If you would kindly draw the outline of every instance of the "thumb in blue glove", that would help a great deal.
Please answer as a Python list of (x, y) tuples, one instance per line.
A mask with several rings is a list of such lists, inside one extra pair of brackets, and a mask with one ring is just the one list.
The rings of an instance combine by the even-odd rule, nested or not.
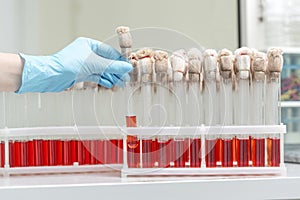
[(128, 81), (129, 77), (128, 72), (132, 71), (132, 65), (126, 61), (118, 51), (108, 45), (92, 39), (82, 37), (77, 39), (69, 45), (60, 51), (50, 56), (32, 56), (20, 54), (24, 61), (24, 65), (22, 77), (22, 85), (16, 93), (37, 92), (59, 92), (71, 87), (76, 83), (81, 82), (95, 82), (105, 87), (111, 88), (113, 85), (117, 84), (122, 85), (122, 81)]

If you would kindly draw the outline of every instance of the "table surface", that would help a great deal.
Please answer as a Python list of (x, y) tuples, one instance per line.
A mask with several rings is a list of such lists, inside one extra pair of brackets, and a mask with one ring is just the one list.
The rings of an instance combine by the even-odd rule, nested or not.
[(222, 177), (218, 176), (203, 177), (199, 176), (179, 177), (138, 177), (120, 178), (120, 172), (61, 174), (21, 175), (16, 175), (8, 177), (0, 177), (0, 198), (5, 197), (9, 199), (28, 199), (32, 200), (37, 199), (81, 199), (85, 198), (92, 199), (99, 199), (100, 197), (106, 199), (128, 199), (132, 200), (137, 199), (170, 199), (174, 200), (178, 199), (203, 197), (205, 199), (238, 199), (277, 199), (300, 198), (300, 164), (286, 164), (287, 170), (287, 176), (282, 177), (274, 176), (226, 176)]

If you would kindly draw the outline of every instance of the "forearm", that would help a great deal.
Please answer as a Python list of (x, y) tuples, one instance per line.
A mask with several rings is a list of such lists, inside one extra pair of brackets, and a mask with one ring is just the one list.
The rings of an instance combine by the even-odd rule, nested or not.
[(23, 62), (19, 55), (15, 54), (4, 53), (0, 53), (0, 91), (3, 91), (14, 92), (18, 90), (21, 84), (22, 79), (23, 63)]

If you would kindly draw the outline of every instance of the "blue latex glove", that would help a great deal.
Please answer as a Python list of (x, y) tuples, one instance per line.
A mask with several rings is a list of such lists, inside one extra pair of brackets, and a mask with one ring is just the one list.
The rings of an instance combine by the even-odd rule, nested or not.
[(37, 92), (59, 92), (71, 87), (78, 82), (95, 82), (105, 87), (111, 88), (114, 85), (118, 83), (122, 85), (123, 81), (128, 81), (129, 77), (128, 73), (133, 69), (131, 64), (126, 61), (117, 50), (101, 42), (87, 38), (81, 38), (83, 37), (77, 39), (65, 48), (51, 56), (32, 56), (20, 54), (24, 61), (24, 65), (22, 77), (22, 85), (16, 93)]

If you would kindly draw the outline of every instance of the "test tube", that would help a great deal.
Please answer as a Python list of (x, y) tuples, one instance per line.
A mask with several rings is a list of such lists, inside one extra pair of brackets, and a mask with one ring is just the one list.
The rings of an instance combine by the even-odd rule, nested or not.
[(49, 141), (49, 165), (51, 166), (55, 166), (56, 164), (56, 142), (54, 138), (51, 138)]
[(4, 167), (5, 163), (5, 142), (4, 141), (0, 141), (0, 167)]
[[(140, 147), (139, 145), (140, 143), (137, 137), (135, 136), (128, 135), (127, 138), (127, 159), (128, 167), (131, 168), (135, 168), (139, 167), (140, 159), (139, 155), (140, 151)], [(126, 126), (129, 127), (136, 127), (137, 125), (137, 123), (136, 116), (126, 116)]]
[(49, 141), (48, 139), (44, 139), (42, 140), (41, 149), (41, 165), (44, 166), (49, 166)]
[[(283, 64), (282, 50), (277, 48), (270, 48), (267, 53), (268, 62), (267, 69), (266, 97), (266, 103), (265, 101), (266, 111), (265, 121), (266, 125), (280, 125), (280, 109), (279, 105), (280, 99), (280, 74), (282, 70)], [(268, 135), (267, 144), (267, 151), (268, 159), (267, 157), (268, 166), (272, 166), (276, 167), (280, 166), (280, 163), (283, 162), (280, 158), (280, 135), (278, 134)]]
[(105, 151), (104, 146), (104, 140), (102, 139), (98, 139), (97, 142), (97, 157), (96, 155), (97, 160), (97, 164), (105, 164), (104, 161), (104, 155)]
[[(190, 117), (189, 116), (190, 125), (194, 126), (198, 126), (204, 124), (204, 120), (202, 104), (202, 79), (201, 75), (202, 71), (202, 56), (200, 50), (193, 48), (188, 51), (188, 57), (189, 61), (188, 68), (188, 79), (189, 83), (188, 88), (188, 99), (187, 110), (189, 111)], [(190, 138), (188, 147), (190, 159), (190, 167), (200, 167), (201, 163), (201, 141), (200, 136), (195, 136)]]
[(64, 164), (63, 159), (63, 141), (59, 138), (55, 140), (55, 165), (62, 165)]
[[(217, 93), (217, 75), (218, 71), (217, 64), (217, 52), (212, 49), (206, 49), (203, 55), (204, 78), (205, 82), (204, 96), (205, 114), (205, 124), (208, 125), (213, 126), (217, 125), (219, 116), (218, 112), (215, 107), (219, 103), (216, 97)], [(207, 134), (205, 142), (205, 155), (206, 167), (216, 167), (217, 161), (217, 157), (216, 159), (217, 154), (216, 149), (217, 140), (218, 140), (217, 136), (212, 134)]]
[(74, 138), (73, 137), (70, 141), (69, 147), (70, 155), (70, 164), (72, 165), (76, 162), (78, 162), (78, 140), (77, 140)]
[[(253, 49), (253, 60), (251, 70), (252, 68), (252, 90), (251, 95), (252, 93), (251, 112), (251, 125), (264, 125), (264, 104), (265, 82), (265, 73), (267, 62), (267, 58), (265, 53), (259, 52)], [(252, 165), (256, 167), (261, 167), (265, 166), (265, 135), (254, 135), (251, 139), (251, 154)]]
[(68, 139), (64, 139), (63, 142), (63, 165), (70, 165), (72, 164), (70, 160), (70, 140)]
[[(185, 116), (186, 108), (186, 85), (185, 87), (186, 79), (187, 65), (188, 65), (187, 61), (186, 52), (182, 49), (181, 49), (174, 52), (173, 53), (171, 57), (171, 64), (173, 71), (173, 83), (174, 91), (176, 95), (179, 99), (180, 101), (180, 105), (179, 107), (176, 103), (174, 106), (175, 114), (175, 126), (181, 126), (184, 122), (185, 119), (181, 116), (187, 117)], [(171, 154), (175, 155), (173, 156), (169, 155), (169, 159), (172, 158), (170, 161), (174, 162), (174, 167), (185, 167), (185, 163), (184, 154), (186, 152), (185, 145), (185, 138), (179, 135), (172, 139), (171, 138), (170, 147), (173, 151), (171, 149)]]
[(35, 151), (34, 149), (35, 155), (35, 166), (42, 166), (42, 139), (38, 138), (33, 140), (34, 144), (34, 145)]
[[(222, 101), (220, 105), (220, 118), (221, 122), (226, 126), (232, 126), (233, 124), (233, 85), (235, 78), (233, 63), (234, 59), (232, 52), (226, 49), (222, 49), (219, 53), (219, 63), (222, 80), (220, 89), (221, 97)], [(222, 143), (221, 147), (223, 148), (221, 151), (223, 155), (222, 156), (223, 159), (221, 161), (223, 167), (232, 167), (234, 158), (233, 153), (234, 142), (235, 142), (233, 135), (222, 135)]]
[[(234, 109), (236, 109), (235, 116), (235, 124), (240, 125), (249, 125), (249, 100), (250, 94), (250, 72), (251, 60), (250, 56), (252, 53), (250, 49), (245, 47), (240, 48), (235, 51), (237, 69), (237, 78), (236, 99), (236, 103)], [(242, 134), (244, 135), (238, 135), (237, 138), (236, 150), (237, 156), (237, 165), (240, 167), (245, 167), (249, 166), (250, 156), (250, 144), (249, 135)]]

